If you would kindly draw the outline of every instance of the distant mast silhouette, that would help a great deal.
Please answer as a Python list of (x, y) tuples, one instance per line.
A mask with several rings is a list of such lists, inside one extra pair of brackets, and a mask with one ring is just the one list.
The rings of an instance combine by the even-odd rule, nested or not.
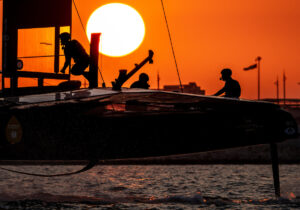
[(285, 106), (286, 104), (286, 78), (285, 71), (283, 71), (283, 100)]
[(159, 71), (157, 71), (157, 90), (160, 90), (160, 80)]
[(260, 64), (261, 58), (262, 57), (258, 56), (255, 61), (257, 61), (258, 76), (258, 100), (260, 100)]
[(276, 86), (276, 96), (277, 102), (279, 105), (279, 80), (277, 75), (277, 79), (274, 83)]

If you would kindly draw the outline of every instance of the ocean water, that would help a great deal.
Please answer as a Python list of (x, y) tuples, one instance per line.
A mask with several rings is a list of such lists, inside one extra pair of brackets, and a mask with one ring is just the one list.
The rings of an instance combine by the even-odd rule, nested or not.
[[(88, 171), (73, 176), (47, 178), (22, 175), (0, 170), (0, 209), (300, 209), (300, 165), (280, 165), (281, 190), (282, 194), (281, 198), (277, 199), (274, 193), (271, 165), (137, 165), (103, 166), (99, 165)], [(5, 166), (6, 168), (33, 173), (52, 174), (71, 172), (83, 166)]]

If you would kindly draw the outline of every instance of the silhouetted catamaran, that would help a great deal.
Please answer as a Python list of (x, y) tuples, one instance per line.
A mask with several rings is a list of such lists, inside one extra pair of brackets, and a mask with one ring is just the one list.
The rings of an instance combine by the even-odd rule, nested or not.
[[(93, 88), (87, 89), (79, 89), (76, 83), (67, 83), (54, 87), (43, 87), (43, 79), (53, 79), (70, 80), (70, 75), (18, 70), (22, 68), (22, 62), (18, 56), (18, 35), (20, 30), (52, 27), (54, 34), (54, 70), (58, 72), (60, 58), (59, 53), (59, 34), (62, 27), (71, 27), (71, 16), (72, 0), (53, 0), (49, 1), (29, 0), (24, 1), (12, 0), (3, 0), (3, 50), (2, 93), (0, 100), (0, 127), (1, 131), (0, 152), (0, 162), (9, 161), (36, 161), (45, 160), (54, 162), (58, 160), (93, 160), (87, 168), (91, 167), (97, 160), (120, 159), (161, 156), (190, 153), (260, 144), (271, 144), (273, 161), (273, 168), (276, 192), (279, 197), (279, 188), (278, 165), (276, 143), (296, 136), (298, 132), (296, 123), (292, 116), (275, 104), (264, 102), (244, 100), (151, 90), (122, 88), (123, 84), (136, 72), (143, 66), (153, 62), (153, 51), (149, 50), (149, 55), (129, 73), (121, 71), (119, 76), (113, 83), (113, 87), (99, 88), (97, 76), (98, 45), (91, 43), (91, 62), (90, 71), (94, 73)], [(38, 79), (38, 87), (24, 88), (18, 88), (18, 81), (21, 77)], [(10, 88), (5, 88), (5, 78), (10, 79)], [(99, 36), (95, 35), (94, 40), (96, 44)]]

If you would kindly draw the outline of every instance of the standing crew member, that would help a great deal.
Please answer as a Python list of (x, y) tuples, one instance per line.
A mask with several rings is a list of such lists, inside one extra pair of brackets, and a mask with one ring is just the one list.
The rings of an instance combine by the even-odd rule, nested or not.
[(231, 77), (232, 73), (231, 69), (224, 69), (221, 71), (222, 77), (219, 79), (225, 81), (225, 86), (220, 90), (216, 93), (215, 92), (214, 96), (218, 96), (224, 93), (225, 93), (224, 97), (239, 98), (241, 94), (241, 89), (239, 83)]
[(90, 58), (81, 44), (76, 40), (71, 40), (71, 37), (69, 33), (65, 32), (59, 35), (59, 37), (61, 41), (62, 48), (64, 51), (65, 58), (65, 62), (63, 67), (60, 72), (64, 74), (66, 69), (71, 63), (71, 59), (72, 57), (75, 63), (70, 70), (70, 73), (77, 76), (82, 75), (89, 81), (89, 72), (85, 72), (85, 69), (89, 66)]

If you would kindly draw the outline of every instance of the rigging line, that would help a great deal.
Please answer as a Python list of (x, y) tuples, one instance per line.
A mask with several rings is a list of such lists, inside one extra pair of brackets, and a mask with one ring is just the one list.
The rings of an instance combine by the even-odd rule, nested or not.
[[(74, 7), (76, 11), (78, 17), (80, 21), (82, 28), (83, 29), (85, 34), (86, 34), (86, 31), (84, 26), (79, 12), (76, 5), (75, 0), (73, 0)], [(105, 82), (101, 71), (99, 67), (98, 66), (98, 70), (99, 72), (104, 85), (105, 85)]]
[[(103, 54), (101, 53), (100, 58), (100, 62), (101, 68), (103, 71)], [(103, 78), (102, 73), (99, 68), (98, 66), (98, 72), (99, 72), (101, 77), (102, 77), (103, 82), (102, 87), (105, 87), (106, 86), (104, 81)], [(100, 49), (102, 52), (102, 42), (100, 42)]]
[(176, 68), (179, 81), (180, 85), (181, 92), (183, 92), (183, 88), (180, 76), (178, 67), (176, 58), (174, 49), (172, 40), (170, 31), (167, 19), (164, 5), (163, 0), (161, 0), (162, 7), (165, 20), (167, 29), (168, 31), (169, 39), (171, 46), (174, 60)]
[(0, 169), (11, 172), (19, 174), (34, 176), (43, 177), (50, 177), (67, 176), (77, 174), (87, 171), (91, 169), (96, 165), (97, 165), (98, 161), (99, 160), (90, 160), (88, 164), (83, 168), (77, 171), (68, 173), (56, 174), (49, 175), (43, 174), (39, 174), (24, 172), (19, 171), (5, 168), (1, 167), (0, 168)]
[(86, 35), (86, 31), (84, 26), (80, 15), (76, 5), (75, 0), (73, 0), (73, 3), (78, 16), (82, 27)]

